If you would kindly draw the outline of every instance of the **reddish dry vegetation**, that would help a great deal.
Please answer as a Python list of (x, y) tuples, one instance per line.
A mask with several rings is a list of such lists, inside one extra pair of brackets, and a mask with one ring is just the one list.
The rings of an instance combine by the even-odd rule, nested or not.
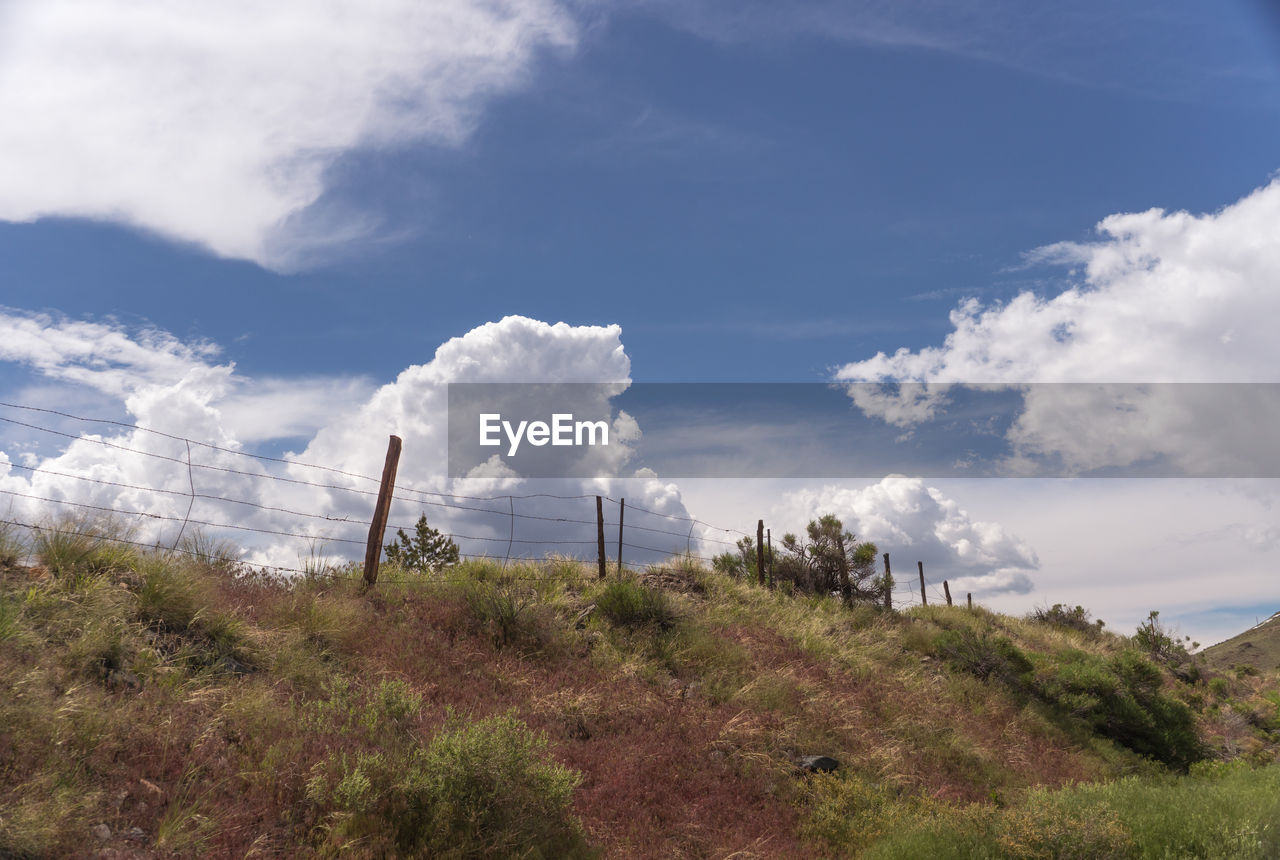
[[(547, 740), (546, 757), (581, 774), (570, 809), (590, 846), (610, 857), (816, 856), (833, 849), (805, 836), (809, 783), (791, 760), (799, 754), (834, 755), (845, 771), (907, 795), (959, 802), (1011, 797), (1024, 788), (1093, 779), (1136, 766), (1126, 752), (1094, 748), (995, 684), (957, 673), (909, 642), (932, 619), (791, 604), (698, 571), (699, 587), (684, 587), (676, 576), (650, 578), (676, 606), (679, 622), (667, 629), (578, 616), (602, 591), (592, 574), (566, 575), (537, 597), (518, 582), (501, 584), (496, 565), (461, 567), (451, 580), (386, 583), (366, 592), (349, 576), (286, 584), (205, 568), (186, 567), (162, 576), (124, 571), (72, 587), (47, 576), (34, 585), (23, 570), (0, 571), (0, 679), (13, 693), (0, 707), (0, 853), (102, 856), (377, 854), (341, 832), (339, 812), (308, 789), (319, 772), (371, 752), (360, 716), (385, 682), (400, 681), (415, 699), (404, 730), (421, 745), (438, 735), (451, 713), (475, 720), (510, 713)], [(474, 601), (477, 588), (491, 596), (509, 587), (525, 601), (514, 626), (503, 628)], [(814, 617), (821, 622), (805, 636), (797, 627)], [(1205, 735), (1223, 736), (1216, 722)]]
[(406, 678), (425, 692), (424, 711), (428, 724), (441, 720), (446, 706), (479, 717), (516, 709), (523, 722), (549, 736), (553, 757), (583, 774), (573, 807), (593, 843), (613, 856), (658, 857), (720, 855), (752, 849), (779, 856), (806, 854), (795, 838), (797, 810), (776, 798), (778, 773), (735, 769), (714, 745), (723, 728), (738, 712), (689, 696), (679, 684), (655, 684), (596, 667), (589, 659), (589, 638), (550, 645), (533, 654), (519, 647), (496, 648), (487, 635), (468, 622), (464, 605), (425, 593), (408, 593), (398, 601), (375, 601), (376, 618), (384, 622), (371, 625), (360, 651), (373, 671)]
[[(808, 853), (796, 838), (797, 810), (778, 795), (785, 772), (731, 761), (715, 742), (737, 711), (692, 697), (678, 685), (657, 684), (594, 665), (588, 633), (563, 634), (564, 620), (543, 612), (537, 641), (499, 647), (455, 592), (430, 586), (361, 595), (346, 582), (330, 590), (241, 580), (205, 572), (203, 598), (242, 623), (255, 658), (251, 672), (197, 676), (172, 685), (148, 678), (138, 686), (95, 683), (54, 660), (46, 649), (0, 650), (0, 675), (26, 679), (21, 695), (31, 707), (30, 721), (13, 712), (0, 728), (0, 805), (16, 807), (42, 776), (63, 766), (90, 775), (74, 817), (55, 841), (57, 852), (149, 857), (203, 851), (220, 855), (309, 853), (325, 825), (324, 815), (307, 802), (307, 782), (317, 761), (361, 751), (354, 738), (304, 721), (308, 703), (324, 699), (326, 676), (342, 672), (360, 689), (389, 678), (405, 680), (423, 698), (414, 729), (425, 741), (443, 724), (447, 708), (476, 719), (513, 710), (529, 727), (549, 738), (548, 754), (583, 776), (572, 806), (591, 844), (610, 856), (708, 856), (739, 852), (797, 856)], [(31, 720), (67, 700), (89, 725), (81, 742), (62, 737), (75, 720), (43, 734)], [(340, 612), (351, 628), (300, 634), (296, 626), (302, 603)], [(89, 833), (104, 822), (113, 836), (99, 843)]]

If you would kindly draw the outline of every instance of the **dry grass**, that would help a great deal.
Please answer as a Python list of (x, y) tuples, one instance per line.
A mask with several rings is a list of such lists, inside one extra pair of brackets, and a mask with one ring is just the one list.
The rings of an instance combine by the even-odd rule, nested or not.
[[(805, 856), (854, 848), (829, 842), (834, 811), (868, 803), (890, 819), (916, 802), (1014, 804), (1030, 789), (1155, 771), (1160, 768), (1064, 719), (1041, 703), (948, 667), (930, 650), (942, 631), (964, 629), (1005, 636), (1041, 661), (1074, 649), (1117, 654), (1124, 641), (976, 611), (939, 607), (899, 614), (812, 597), (792, 597), (719, 576), (680, 560), (637, 579), (663, 595), (661, 621), (629, 623), (590, 608), (606, 590), (591, 567), (566, 558), (508, 568), (475, 561), (434, 576), (395, 577), (366, 592), (355, 575), (287, 582), (239, 574), (216, 546), (203, 565), (138, 552), (123, 556), (71, 544), (41, 551), (57, 571), (36, 579), (28, 569), (0, 564), (0, 686), (13, 692), (0, 702), (0, 855), (66, 854), (98, 846), (90, 828), (105, 823), (113, 834), (103, 848), (147, 847), (177, 855), (376, 854), (377, 819), (360, 804), (365, 781), (390, 774), (439, 735), (451, 712), (473, 722), (508, 717), (546, 740), (547, 759), (580, 775), (571, 810), (588, 842), (607, 856)], [(1198, 688), (1167, 679), (1173, 693), (1199, 702), (1200, 732), (1217, 751), (1262, 761), (1275, 756), (1280, 698), (1273, 678), (1250, 676)], [(793, 758), (830, 754), (860, 783), (799, 777)], [(509, 620), (499, 599), (519, 587), (520, 610)]]

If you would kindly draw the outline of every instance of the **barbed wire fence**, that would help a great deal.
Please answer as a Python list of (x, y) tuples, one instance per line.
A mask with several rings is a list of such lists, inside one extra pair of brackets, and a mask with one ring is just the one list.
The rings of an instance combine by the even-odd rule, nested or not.
[[(744, 540), (756, 537), (747, 531), (716, 525), (695, 517), (654, 510), (606, 495), (540, 493), (479, 495), (387, 485), (383, 478), (290, 457), (267, 456), (122, 421), (89, 417), (32, 405), (0, 401), (0, 408), (73, 422), (118, 428), (176, 445), (178, 456), (85, 432), (73, 432), (0, 413), (0, 423), (168, 465), (170, 485), (128, 480), (101, 467), (81, 473), (16, 462), (0, 462), (0, 467), (30, 474), (29, 490), (39, 475), (64, 481), (45, 493), (0, 487), (0, 496), (11, 499), (9, 513), (0, 517), (0, 524), (37, 533), (52, 531), (200, 558), (206, 553), (183, 546), (189, 527), (226, 534), (233, 532), (308, 544), (311, 561), (295, 566), (241, 559), (241, 566), (286, 576), (335, 576), (339, 564), (326, 563), (316, 547), (364, 548), (367, 558), (381, 556), (386, 531), (414, 533), (415, 524), (377, 516), (393, 506), (493, 518), (489, 527), (478, 522), (481, 535), (442, 529), (439, 534), (458, 545), (461, 559), (490, 559), (503, 565), (545, 561), (549, 555), (562, 555), (588, 562), (594, 557), (602, 578), (611, 566), (621, 572), (627, 564), (648, 564), (679, 556), (711, 566), (717, 558), (701, 552), (743, 553)], [(254, 488), (258, 482), (343, 499), (326, 512), (264, 501), (265, 493), (203, 492), (196, 476), (226, 475)], [(126, 519), (142, 526), (172, 526), (173, 538), (166, 541), (158, 529), (151, 540), (139, 540), (133, 530), (110, 534), (72, 517), (35, 522), (13, 515), (12, 500), (20, 499), (53, 510)], [(885, 607), (904, 608), (926, 602), (922, 562), (918, 601), (911, 586), (900, 582), (884, 599)], [(265, 517), (267, 522), (227, 521), (235, 516), (212, 518), (196, 512), (198, 503)], [(233, 467), (233, 458), (285, 467), (292, 474)], [(332, 510), (358, 504), (373, 512), (373, 519)], [(144, 509), (160, 498), (179, 506), (167, 514)], [(459, 581), (437, 576), (395, 581), (429, 584)], [(943, 582), (944, 594), (931, 585), (935, 602), (951, 605), (949, 587)], [(773, 585), (772, 550), (759, 579)], [(105, 490), (115, 491), (109, 505), (86, 499)], [(517, 536), (517, 522), (540, 530), (536, 536)], [(224, 462), (201, 462), (196, 451), (207, 452)], [(616, 555), (608, 554), (606, 536), (616, 535)], [(66, 481), (86, 492), (68, 493)], [(130, 494), (138, 500), (131, 506), (120, 501)], [(573, 503), (581, 503), (582, 515), (575, 514)], [(605, 501), (617, 517), (605, 514)], [(370, 530), (361, 538), (352, 530)], [(547, 533), (568, 529), (551, 538)], [(756, 534), (764, 534), (761, 519)]]

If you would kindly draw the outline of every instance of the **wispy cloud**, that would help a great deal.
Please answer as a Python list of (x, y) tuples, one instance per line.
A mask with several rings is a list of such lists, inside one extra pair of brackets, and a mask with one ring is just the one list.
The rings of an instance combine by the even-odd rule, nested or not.
[(855, 43), (940, 52), (1001, 65), (1061, 81), (1167, 99), (1213, 101), (1244, 97), (1254, 104), (1267, 104), (1280, 75), (1263, 10), (1236, 4), (1200, 11), (1192, 4), (1172, 4), (1151, 0), (1123, 5), (1097, 0), (1052, 4), (999, 0), (817, 0), (780, 3), (770, 0), (630, 0), (629, 7), (643, 9), (701, 37), (722, 42), (756, 42), (788, 37), (815, 37)]

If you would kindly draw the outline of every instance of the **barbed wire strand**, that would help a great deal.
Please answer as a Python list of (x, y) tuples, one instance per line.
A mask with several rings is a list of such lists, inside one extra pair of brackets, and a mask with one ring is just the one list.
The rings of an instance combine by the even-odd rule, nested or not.
[[(175, 551), (188, 524), (245, 531), (276, 536), (355, 544), (366, 543), (360, 540), (190, 519), (196, 498), (248, 506), (261, 510), (352, 525), (370, 525), (369, 521), (306, 512), (229, 497), (195, 492), (194, 468), (253, 478), (375, 497), (375, 491), (193, 462), (191, 445), (256, 460), (315, 469), (377, 483), (378, 478), (327, 466), (246, 452), (126, 422), (80, 416), (68, 412), (0, 401), (0, 406), (60, 416), (73, 420), (123, 427), (182, 442), (187, 450), (185, 460), (81, 434), (77, 436), (52, 428), (0, 416), (0, 421), (74, 440), (81, 440), (118, 450), (186, 466), (190, 493), (111, 481), (16, 464), (9, 466), (49, 475), (148, 492), (188, 497), (188, 510), (183, 518), (113, 508), (9, 491), (0, 492), (45, 502), (166, 521), (183, 522), (174, 545)], [(595, 520), (516, 513), (514, 499), (587, 500), (595, 497), (589, 494), (563, 495), (544, 493), (473, 496), (400, 487), (393, 500), (508, 517), (510, 523), (504, 567), (511, 561), (534, 560), (510, 558), (514, 543), (537, 545), (591, 545), (593, 540), (539, 540), (514, 538), (515, 518), (583, 525), (597, 525)], [(692, 536), (697, 527), (751, 538), (750, 532), (714, 525), (698, 518), (661, 512), (632, 504), (633, 511), (668, 520), (691, 523), (688, 533), (632, 524), (632, 530), (686, 538), (686, 557), (713, 563), (713, 559), (691, 553)], [(432, 501), (426, 497), (491, 502), (507, 500), (509, 511)], [(503, 538), (444, 533), (449, 539), (498, 542)], [(672, 550), (623, 542), (625, 548), (670, 555)], [(703, 535), (700, 542), (732, 546), (735, 542)], [(463, 553), (462, 557), (486, 558), (490, 556)], [(604, 495), (611, 502), (621, 505), (621, 500)], [(946, 600), (932, 587), (936, 600)]]

